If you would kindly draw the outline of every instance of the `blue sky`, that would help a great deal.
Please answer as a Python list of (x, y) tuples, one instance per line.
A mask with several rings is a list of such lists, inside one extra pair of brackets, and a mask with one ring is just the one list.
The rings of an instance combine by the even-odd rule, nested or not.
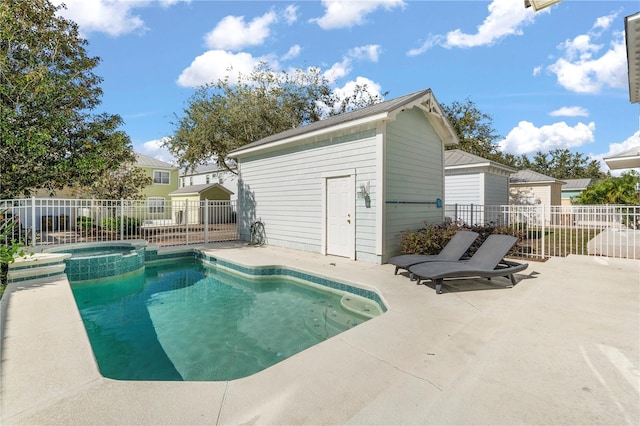
[(89, 54), (103, 59), (95, 72), (104, 79), (101, 110), (122, 116), (136, 151), (166, 161), (173, 160), (161, 147), (161, 140), (171, 135), (195, 87), (224, 77), (232, 66), (234, 71), (247, 73), (261, 60), (280, 70), (319, 67), (337, 92), (348, 92), (355, 82), (368, 84), (371, 91), (386, 92), (389, 99), (430, 87), (441, 104), (472, 100), (481, 111), (492, 116), (502, 150), (521, 155), (563, 147), (598, 159), (624, 151), (640, 143), (638, 105), (629, 102), (624, 17), (640, 11), (639, 0), (617, 1), (566, 0), (540, 12), (524, 8), (523, 0), (463, 1), (374, 1), (298, 1), (64, 0), (68, 8), (59, 13), (77, 22), (88, 43)]

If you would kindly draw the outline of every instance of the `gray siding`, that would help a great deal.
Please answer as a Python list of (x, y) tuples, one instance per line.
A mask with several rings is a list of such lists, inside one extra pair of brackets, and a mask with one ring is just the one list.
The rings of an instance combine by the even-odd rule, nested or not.
[(447, 172), (445, 179), (445, 200), (447, 205), (456, 204), (473, 204), (477, 205), (482, 203), (482, 193), (484, 189), (480, 187), (482, 183), (481, 174), (476, 172), (472, 173), (465, 173)]
[(498, 175), (490, 173), (485, 173), (485, 198), (484, 205), (509, 205), (509, 185), (508, 176)]
[[(437, 198), (443, 199), (443, 160), (444, 156), (442, 142), (424, 116), (423, 112), (415, 107), (398, 115), (396, 120), (388, 124), (385, 147), (385, 216), (383, 261), (400, 252), (400, 237), (403, 231), (421, 229), (426, 222), (441, 222), (443, 218), (443, 208), (437, 208), (435, 204), (424, 204), (425, 202), (434, 203)], [(417, 203), (415, 204), (393, 204), (394, 201)]]
[(265, 154), (242, 158), (240, 172), (241, 180), (239, 184), (239, 230), (242, 239), (249, 240), (249, 226), (258, 218), (264, 223), (268, 244), (300, 250), (322, 253), (323, 180), (326, 175), (348, 170), (354, 171), (356, 175), (356, 189), (364, 181), (370, 181), (371, 209), (365, 208), (363, 199), (356, 199), (356, 253), (369, 253), (375, 245), (376, 162), (375, 129), (369, 129), (353, 134), (329, 138), (299, 146)]

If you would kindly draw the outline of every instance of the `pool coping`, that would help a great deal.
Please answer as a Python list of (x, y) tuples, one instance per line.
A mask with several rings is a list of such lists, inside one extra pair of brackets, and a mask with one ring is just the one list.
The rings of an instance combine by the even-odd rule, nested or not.
[[(478, 283), (450, 284), (442, 295), (436, 295), (432, 288), (411, 284), (405, 276), (394, 276), (392, 265), (377, 265), (271, 248), (221, 247), (209, 246), (202, 249), (250, 266), (264, 262), (278, 264), (283, 258), (314, 274), (357, 277), (356, 282), (375, 288), (389, 305), (386, 313), (254, 375), (229, 382), (123, 382), (100, 377), (67, 280), (58, 276), (11, 284), (2, 300), (2, 424), (283, 424), (392, 423), (396, 424), (489, 423), (619, 423), (638, 420), (637, 390), (630, 386), (624, 371), (614, 370), (598, 351), (601, 346), (614, 348), (630, 360), (638, 359), (638, 342), (627, 339), (629, 327), (638, 327), (638, 261), (574, 257), (533, 264), (512, 290)], [(607, 382), (608, 391), (584, 362), (585, 357)], [(600, 291), (602, 279), (616, 283), (606, 294)], [(557, 371), (544, 381), (540, 381), (541, 371)], [(551, 353), (540, 349), (542, 343), (555, 347)], [(572, 389), (590, 388), (572, 397)], [(563, 313), (549, 307), (563, 306)], [(598, 311), (597, 323), (590, 315)]]

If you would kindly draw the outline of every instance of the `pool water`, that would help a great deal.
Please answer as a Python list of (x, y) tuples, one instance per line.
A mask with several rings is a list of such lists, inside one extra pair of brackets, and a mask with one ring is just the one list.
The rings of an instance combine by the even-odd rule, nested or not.
[(128, 380), (209, 381), (231, 380), (251, 375), (363, 322), (370, 317), (342, 308), (341, 299), (352, 300), (351, 294), (343, 295), (304, 285), (298, 280), (272, 276), (248, 278), (223, 269), (205, 265), (201, 261), (181, 259), (179, 263), (147, 267), (139, 273), (94, 282), (72, 284), (72, 289), (102, 375), (113, 379)]

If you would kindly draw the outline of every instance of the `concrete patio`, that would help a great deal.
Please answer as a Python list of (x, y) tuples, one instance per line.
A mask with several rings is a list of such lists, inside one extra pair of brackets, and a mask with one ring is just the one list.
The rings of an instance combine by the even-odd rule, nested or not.
[(418, 286), (403, 275), (394, 276), (392, 265), (375, 265), (275, 248), (222, 244), (203, 247), (212, 255), (245, 265), (287, 265), (378, 291), (389, 310), (384, 314), (252, 376), (228, 382), (128, 382), (101, 378), (67, 280), (59, 277), (10, 284), (1, 303), (2, 394), (0, 424), (34, 424), (82, 425), (99, 424), (449, 424), (640, 424), (640, 260), (577, 256), (530, 263), (514, 288), (504, 288), (507, 279), (457, 281), (446, 283), (440, 296), (430, 286)]

